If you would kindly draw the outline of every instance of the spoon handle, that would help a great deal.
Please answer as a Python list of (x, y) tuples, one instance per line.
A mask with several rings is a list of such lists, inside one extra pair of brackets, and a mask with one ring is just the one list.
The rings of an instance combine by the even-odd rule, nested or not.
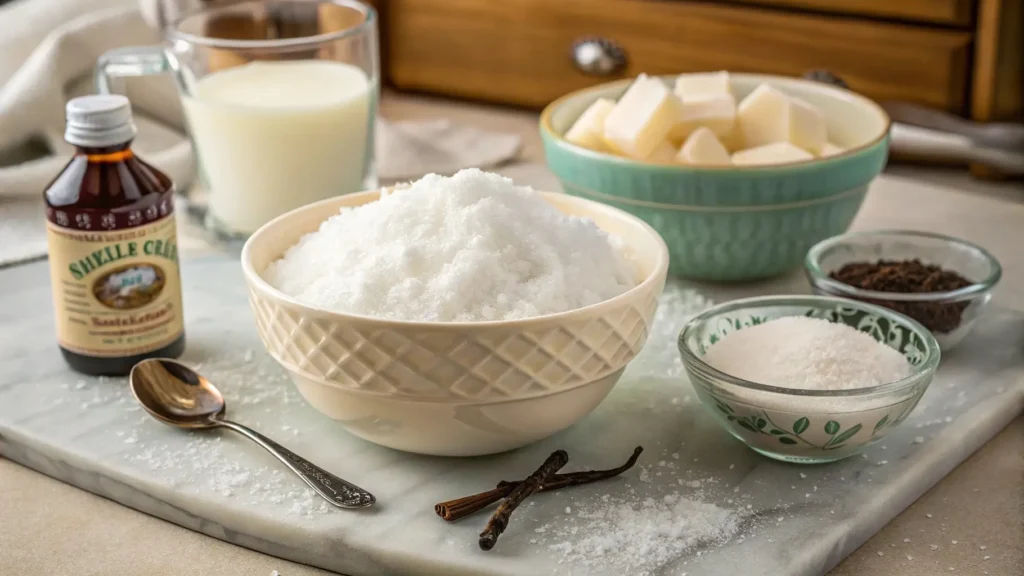
[(315, 491), (333, 505), (344, 508), (360, 508), (372, 505), (375, 501), (375, 497), (367, 491), (328, 472), (257, 432), (249, 428), (234, 422), (221, 420), (219, 424), (240, 433), (257, 443), (284, 463)]

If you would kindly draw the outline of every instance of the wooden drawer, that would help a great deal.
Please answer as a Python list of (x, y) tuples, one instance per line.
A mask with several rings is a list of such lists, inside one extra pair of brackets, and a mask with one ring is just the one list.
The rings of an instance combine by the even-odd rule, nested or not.
[[(737, 71), (799, 75), (811, 69), (825, 68), (843, 77), (853, 89), (875, 98), (910, 100), (960, 113), (966, 108), (970, 36), (968, 32), (862, 20), (792, 13), (737, 5), (620, 0), (388, 0), (385, 13), (387, 68), (390, 80), (396, 87), (534, 107), (542, 106), (567, 92), (618, 77), (725, 69)], [(597, 78), (579, 73), (569, 56), (573, 41), (586, 36), (600, 36), (617, 42), (626, 52), (629, 66), (618, 76)]]
[(793, 9), (833, 13), (884, 19), (892, 19), (962, 27), (968, 27), (972, 24), (975, 0), (726, 0), (737, 3), (756, 4)]

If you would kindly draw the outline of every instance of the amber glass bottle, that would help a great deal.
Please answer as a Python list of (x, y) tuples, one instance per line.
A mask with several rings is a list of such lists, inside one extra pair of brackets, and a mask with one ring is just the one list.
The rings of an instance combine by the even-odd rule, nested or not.
[(76, 154), (45, 191), (50, 267), (58, 341), (65, 360), (74, 370), (91, 375), (126, 375), (135, 363), (149, 357), (179, 357), (185, 345), (173, 202), (174, 186), (169, 177), (134, 155), (129, 145), (136, 134), (129, 102), (124, 96), (96, 95), (72, 99), (67, 106), (66, 140), (77, 148)]

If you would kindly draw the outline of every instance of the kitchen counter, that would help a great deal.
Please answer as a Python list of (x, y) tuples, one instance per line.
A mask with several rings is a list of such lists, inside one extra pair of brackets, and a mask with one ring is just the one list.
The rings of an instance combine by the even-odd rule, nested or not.
[[(275, 569), (283, 576), (323, 574), (327, 572), (256, 553), (181, 528), (60, 483), (5, 460), (0, 460), (0, 574), (61, 574), (269, 574)], [(1024, 570), (1024, 423), (1022, 416), (830, 572), (837, 576), (869, 574), (933, 575), (940, 573), (1012, 575)], [(1004, 277), (995, 299), (1002, 304), (1024, 310), (1024, 258), (1018, 256), (1020, 231), (1024, 225), (1024, 189), (1019, 185), (990, 185), (970, 180), (965, 174), (897, 167), (876, 184), (855, 224), (856, 228), (914, 228), (941, 231), (975, 241), (992, 251), (1004, 264)], [(524, 144), (518, 161), (500, 170), (506, 174), (536, 187), (553, 188), (556, 182), (545, 168), (534, 113), (414, 96), (386, 94), (382, 103), (382, 115), (395, 120), (443, 116), (485, 128), (520, 133)], [(181, 249), (195, 253), (212, 249), (193, 226), (183, 222)], [(804, 279), (797, 273), (773, 282), (805, 291)]]

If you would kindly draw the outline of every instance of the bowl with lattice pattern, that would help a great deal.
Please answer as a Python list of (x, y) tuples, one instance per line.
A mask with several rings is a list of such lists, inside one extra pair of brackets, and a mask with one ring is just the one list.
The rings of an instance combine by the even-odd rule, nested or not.
[(556, 193), (542, 193), (543, 198), (565, 214), (590, 218), (597, 226), (621, 239), (624, 251), (638, 269), (637, 286), (612, 299), (567, 312), (517, 320), (482, 322), (419, 322), (384, 319), (326, 310), (300, 302), (271, 286), (261, 275), (295, 243), (341, 209), (378, 200), (379, 190), (342, 196), (301, 207), (266, 224), (248, 239), (242, 251), (242, 265), (259, 334), (269, 354), (288, 371), (305, 401), (359, 437), (381, 445), (417, 453), (454, 456), (480, 455), (510, 450), (549, 436), (588, 415), (604, 398), (645, 343), (668, 269), (668, 249), (658, 233), (640, 219), (614, 208), (592, 201)]

